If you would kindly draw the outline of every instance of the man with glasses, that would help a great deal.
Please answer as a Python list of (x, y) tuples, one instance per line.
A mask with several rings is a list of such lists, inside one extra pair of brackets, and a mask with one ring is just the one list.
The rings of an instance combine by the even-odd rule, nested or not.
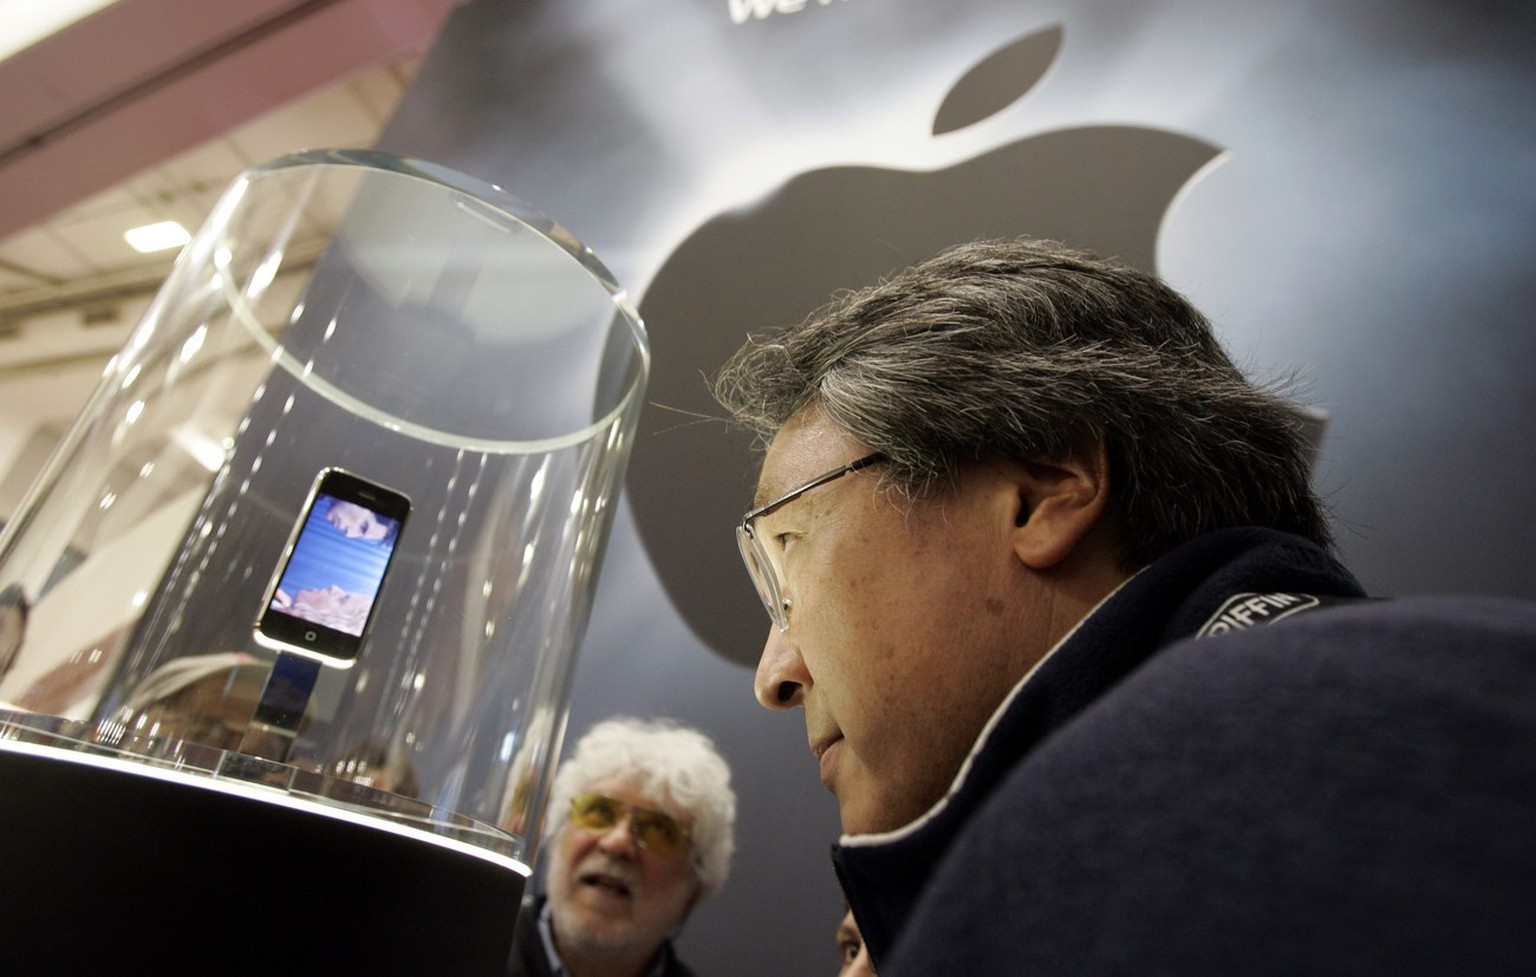
[(735, 799), (728, 766), (704, 733), (669, 722), (618, 717), (593, 726), (555, 776), (546, 823), (545, 854), (546, 896), (523, 906), (507, 974), (519, 977), (688, 977), (693, 973), (676, 958), (671, 942), (698, 900), (717, 889), (726, 877), (734, 847)]
[(833, 860), (875, 965), (884, 977), (937, 974), (1517, 973), (1536, 960), (1536, 615), (1526, 603), (1474, 599), (1373, 601), (1332, 555), (1331, 529), (1309, 482), (1311, 452), (1299, 409), (1248, 380), (1224, 353), (1203, 315), (1156, 278), (1048, 242), (997, 241), (960, 246), (843, 297), (793, 327), (751, 340), (722, 368), (715, 395), (767, 444), (755, 505), (735, 529), (744, 560), (771, 619), (754, 686), (768, 709), (803, 709), (810, 752), (838, 803), (844, 833)]

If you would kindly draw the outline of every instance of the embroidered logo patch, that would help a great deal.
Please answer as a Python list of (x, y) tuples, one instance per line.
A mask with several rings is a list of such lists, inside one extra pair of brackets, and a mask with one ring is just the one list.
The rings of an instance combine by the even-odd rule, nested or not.
[(1302, 594), (1282, 593), (1256, 594), (1242, 593), (1230, 597), (1198, 631), (1195, 637), (1204, 637), (1270, 623), (1293, 614), (1318, 606), (1321, 602), (1317, 596)]

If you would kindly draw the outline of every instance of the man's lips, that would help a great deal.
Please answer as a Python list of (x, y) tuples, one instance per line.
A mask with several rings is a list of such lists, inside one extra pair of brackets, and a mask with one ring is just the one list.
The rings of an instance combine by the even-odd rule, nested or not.
[(810, 741), (809, 748), (815, 758), (819, 761), (828, 749), (835, 743), (843, 738), (841, 733), (835, 731), (824, 735)]
[(840, 746), (843, 741), (843, 736), (839, 733), (833, 733), (814, 740), (810, 745), (811, 752), (818, 761), (820, 768), (820, 780), (830, 789), (840, 753)]
[(598, 889), (608, 894), (623, 898), (631, 898), (632, 890), (629, 884), (620, 878), (601, 872), (587, 872), (578, 876), (578, 880), (581, 884)]

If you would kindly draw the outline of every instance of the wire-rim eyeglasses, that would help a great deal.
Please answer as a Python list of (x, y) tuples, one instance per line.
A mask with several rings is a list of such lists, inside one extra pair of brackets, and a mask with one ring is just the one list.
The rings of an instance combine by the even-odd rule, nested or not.
[(812, 489), (874, 464), (889, 460), (882, 453), (876, 452), (816, 477), (768, 502), (747, 512), (736, 529), (737, 541), (744, 562), (760, 598), (778, 630), (782, 632), (787, 630), (790, 601), (783, 596), (778, 577), (778, 573), (766, 548), (756, 534), (753, 521), (777, 510)]

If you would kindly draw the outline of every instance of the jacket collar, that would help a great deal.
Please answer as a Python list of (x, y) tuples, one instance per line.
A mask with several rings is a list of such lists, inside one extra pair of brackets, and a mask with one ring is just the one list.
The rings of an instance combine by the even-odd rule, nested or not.
[(832, 851), (834, 865), (876, 966), (880, 966), (949, 843), (1020, 758), (1167, 645), (1200, 632), (1239, 596), (1278, 594), (1346, 598), (1364, 597), (1360, 584), (1339, 563), (1310, 541), (1275, 530), (1250, 527), (1212, 532), (1174, 550), (1126, 581), (1070, 632), (1010, 692), (978, 738), (945, 797), (913, 823), (891, 832), (875, 835), (844, 835)]

